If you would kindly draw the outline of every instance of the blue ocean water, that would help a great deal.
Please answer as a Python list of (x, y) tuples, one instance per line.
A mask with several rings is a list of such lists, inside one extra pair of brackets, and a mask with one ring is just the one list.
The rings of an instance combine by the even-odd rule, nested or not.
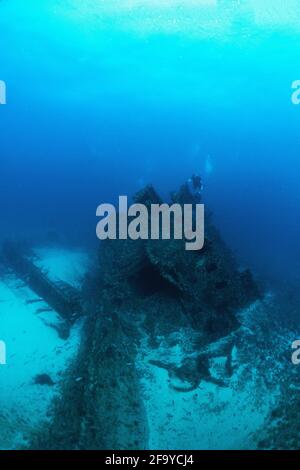
[(300, 24), (296, 16), (300, 3), (292, 0), (287, 7), (281, 2), (272, 3), (221, 1), (180, 2), (96, 1), (3, 0), (0, 4), (1, 77), (7, 84), (7, 105), (1, 107), (1, 157), (0, 188), (2, 235), (14, 234), (30, 236), (49, 230), (78, 237), (94, 237), (95, 208), (99, 203), (113, 200), (119, 194), (131, 194), (145, 183), (152, 182), (165, 195), (194, 172), (202, 172), (205, 184), (205, 202), (210, 205), (225, 238), (247, 264), (262, 273), (281, 279), (298, 277), (299, 264), (299, 136), (300, 110), (291, 103), (291, 82), (299, 78)]
[[(0, 240), (25, 240), (37, 247), (41, 265), (51, 280), (60, 278), (79, 290), (85, 274), (89, 273), (88, 249), (98, 247), (96, 208), (100, 203), (117, 203), (119, 194), (131, 196), (147, 184), (152, 184), (165, 199), (194, 173), (203, 175), (203, 199), (222, 237), (233, 252), (241, 269), (250, 268), (265, 293), (282, 288), (299, 296), (300, 274), (300, 184), (300, 107), (292, 102), (292, 83), (300, 78), (300, 0), (99, 0), (0, 0), (0, 79), (6, 83), (6, 104), (0, 106)], [(144, 373), (142, 386), (149, 392), (145, 405), (149, 427), (149, 448), (234, 448), (255, 447), (250, 436), (264, 425), (267, 416), (277, 398), (277, 383), (283, 369), (290, 374), (291, 361), (283, 363), (299, 330), (274, 339), (275, 351), (268, 364), (262, 344), (273, 345), (273, 338), (265, 324), (268, 313), (277, 309), (267, 303), (248, 307), (237, 346), (232, 347), (233, 379), (228, 388), (203, 381), (195, 396), (171, 392), (163, 368), (147, 369), (153, 350), (145, 348), (134, 365)], [(25, 287), (8, 272), (0, 280), (0, 340), (6, 341), (8, 356), (6, 369), (0, 367), (0, 402), (7, 406), (7, 416), (0, 414), (0, 423), (8, 437), (0, 435), (0, 448), (19, 448), (28, 443), (28, 429), (17, 415), (33, 415), (30, 433), (53, 398), (52, 389), (37, 389), (33, 377), (45, 378), (48, 373), (56, 387), (68, 360), (76, 355), (82, 326), (72, 325), (70, 337), (66, 339), (52, 317), (41, 320), (39, 314), (50, 311)], [(178, 361), (191, 353), (186, 345), (193, 342), (178, 329), (176, 339), (180, 345), (175, 352), (172, 348), (174, 337), (159, 344), (160, 359), (169, 354)], [(212, 359), (212, 370), (218, 373), (225, 355)], [(163, 429), (167, 416), (174, 428)], [(253, 324), (263, 317), (262, 326), (255, 330)], [(251, 398), (258, 389), (258, 401), (253, 404)], [(261, 374), (267, 383), (259, 390)], [(187, 424), (185, 409), (193, 418)], [(294, 434), (288, 445), (295, 448)], [(182, 358), (175, 357), (181, 347)], [(270, 441), (260, 447), (271, 447)]]

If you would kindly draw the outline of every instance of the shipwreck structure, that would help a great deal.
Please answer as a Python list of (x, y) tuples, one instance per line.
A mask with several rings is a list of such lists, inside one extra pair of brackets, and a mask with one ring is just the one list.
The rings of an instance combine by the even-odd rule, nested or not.
[[(84, 284), (82, 295), (85, 301), (86, 322), (79, 352), (65, 377), (61, 396), (54, 405), (51, 423), (33, 437), (31, 447), (41, 449), (143, 449), (148, 447), (148, 433), (147, 416), (136, 361), (142, 342), (146, 341), (149, 349), (158, 353), (153, 365), (168, 370), (171, 386), (180, 393), (195, 389), (202, 380), (210, 380), (220, 386), (224, 386), (222, 381), (212, 376), (209, 367), (210, 357), (227, 355), (226, 375), (231, 376), (231, 352), (234, 343), (235, 331), (239, 328), (238, 311), (260, 297), (258, 289), (249, 271), (240, 271), (233, 257), (208, 216), (206, 222), (206, 232), (204, 248), (200, 251), (190, 252), (185, 250), (184, 240), (107, 240), (100, 243), (98, 260), (94, 272), (90, 273)], [(179, 364), (173, 364), (159, 357), (159, 343), (161, 338), (170, 338), (183, 327), (191, 332), (190, 350)], [(163, 202), (151, 185), (135, 195), (135, 201), (146, 205)], [(189, 196), (184, 184), (172, 197), (174, 202), (184, 204)]]
[(63, 281), (59, 280), (55, 281), (50, 279), (47, 272), (35, 264), (33, 253), (30, 251), (22, 250), (18, 244), (11, 242), (5, 242), (2, 247), (1, 258), (3, 265), (12, 270), (12, 272), (40, 297), (55, 311), (59, 314), (64, 322), (64, 327), (59, 329), (59, 334), (65, 338), (69, 336), (69, 329), (79, 316), (83, 313), (81, 297), (80, 293), (74, 287)]

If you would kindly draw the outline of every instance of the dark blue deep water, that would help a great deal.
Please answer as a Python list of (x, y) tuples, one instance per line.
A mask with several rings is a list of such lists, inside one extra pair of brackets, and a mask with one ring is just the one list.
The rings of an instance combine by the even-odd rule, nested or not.
[(299, 139), (300, 109), (291, 103), (291, 83), (300, 76), (300, 24), (295, 16), (300, 2), (290, 2), (290, 9), (281, 2), (273, 9), (267, 1), (264, 9), (256, 2), (207, 1), (201, 2), (167, 2), (159, 7), (159, 2), (96, 1), (2, 0), (0, 4), (0, 72), (7, 85), (7, 105), (0, 108), (1, 138), (0, 175), (1, 235), (40, 236), (51, 231), (77, 239), (94, 240), (95, 208), (99, 203), (113, 200), (119, 194), (131, 194), (150, 181), (165, 195), (193, 172), (202, 172), (205, 183), (205, 201), (212, 207), (218, 225), (232, 249), (237, 251), (242, 260), (260, 273), (280, 280), (297, 279), (299, 268)]

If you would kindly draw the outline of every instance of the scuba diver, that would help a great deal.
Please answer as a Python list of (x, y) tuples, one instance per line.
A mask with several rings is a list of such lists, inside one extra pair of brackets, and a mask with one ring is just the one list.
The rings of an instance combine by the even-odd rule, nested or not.
[(193, 174), (180, 188), (178, 192), (171, 193), (171, 198), (174, 203), (185, 204), (200, 204), (202, 199), (203, 185), (201, 176), (197, 174)]
[(188, 179), (186, 184), (189, 193), (192, 197), (194, 203), (200, 203), (201, 201), (203, 189), (203, 185), (201, 176), (196, 174), (193, 174), (191, 178)]

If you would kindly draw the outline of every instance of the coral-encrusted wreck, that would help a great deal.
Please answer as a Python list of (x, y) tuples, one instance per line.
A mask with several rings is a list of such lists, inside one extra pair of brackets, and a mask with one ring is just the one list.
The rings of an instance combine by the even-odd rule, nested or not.
[[(210, 358), (220, 355), (227, 356), (226, 373), (231, 374), (231, 352), (234, 342), (234, 335), (239, 325), (237, 313), (260, 296), (249, 271), (239, 271), (230, 252), (221, 239), (210, 218), (206, 216), (205, 241), (204, 249), (197, 252), (185, 251), (184, 240), (108, 240), (101, 243), (97, 268), (86, 281), (84, 288), (86, 323), (79, 354), (68, 372), (62, 391), (62, 396), (54, 406), (52, 423), (33, 438), (32, 447), (38, 448), (73, 449), (140, 449), (148, 447), (148, 434), (147, 417), (137, 369), (136, 361), (142, 342), (151, 350), (158, 351), (159, 338), (176, 338), (176, 332), (187, 328), (191, 333), (189, 352), (178, 365), (159, 356), (159, 351), (151, 363), (169, 371), (170, 384), (178, 393), (196, 388), (201, 380), (209, 380), (223, 387), (224, 381), (212, 376), (209, 369)], [(135, 196), (134, 201), (148, 205), (161, 202), (160, 198), (150, 185)], [(186, 186), (184, 185), (172, 197), (173, 201), (182, 204), (186, 202)]]

